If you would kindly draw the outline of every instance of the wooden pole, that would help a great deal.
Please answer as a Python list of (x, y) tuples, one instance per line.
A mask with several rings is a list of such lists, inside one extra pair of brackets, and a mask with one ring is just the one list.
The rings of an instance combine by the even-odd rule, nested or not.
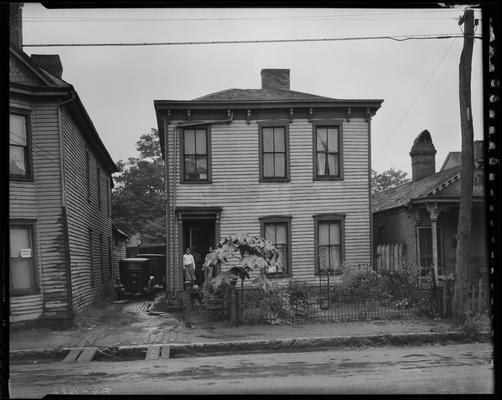
[(458, 223), (458, 238), (456, 250), (455, 280), (453, 302), (453, 323), (458, 326), (465, 321), (467, 285), (466, 279), (468, 273), (470, 249), (472, 197), (473, 183), (473, 130), (471, 100), (471, 71), (474, 36), (474, 10), (466, 10), (458, 24), (464, 24), (464, 43), (459, 65), (459, 93), (461, 128), (462, 140), (461, 155), (460, 204)]

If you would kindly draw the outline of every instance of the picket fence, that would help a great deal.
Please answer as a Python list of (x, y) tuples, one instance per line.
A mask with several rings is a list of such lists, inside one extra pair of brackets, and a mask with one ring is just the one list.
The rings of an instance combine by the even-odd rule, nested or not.
[(377, 271), (401, 271), (404, 267), (404, 262), (406, 258), (407, 253), (407, 249), (406, 244), (381, 244), (376, 247), (376, 251), (375, 264)]

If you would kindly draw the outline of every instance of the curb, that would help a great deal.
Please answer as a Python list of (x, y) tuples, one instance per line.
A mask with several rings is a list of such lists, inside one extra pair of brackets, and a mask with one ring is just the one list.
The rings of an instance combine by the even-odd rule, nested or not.
[[(399, 333), (359, 336), (309, 337), (288, 338), (271, 340), (254, 340), (192, 343), (184, 344), (164, 344), (170, 348), (169, 357), (183, 357), (232, 354), (263, 351), (274, 352), (293, 350), (305, 350), (348, 347), (353, 348), (359, 348), (385, 346), (402, 346), (426, 344), (444, 344), (482, 342), (492, 342), (493, 334), (486, 330), (475, 335), (458, 332), (430, 333)], [(117, 361), (116, 358), (132, 360), (144, 360), (147, 353), (147, 349), (152, 346), (160, 346), (160, 344), (150, 344), (152, 345), (110, 347), (98, 349), (99, 354), (105, 354), (105, 357), (95, 357), (108, 361)], [(63, 359), (73, 348), (61, 348), (59, 349), (46, 349), (14, 350), (10, 352), (10, 360)]]

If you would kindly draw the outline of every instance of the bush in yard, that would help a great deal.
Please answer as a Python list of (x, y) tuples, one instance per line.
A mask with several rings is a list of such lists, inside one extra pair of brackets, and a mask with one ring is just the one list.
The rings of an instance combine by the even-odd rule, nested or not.
[(381, 275), (374, 271), (370, 266), (362, 265), (345, 264), (342, 266), (343, 276), (340, 289), (342, 297), (348, 298), (357, 302), (362, 301), (375, 300), (379, 299), (381, 292), (379, 289), (381, 281)]
[(287, 294), (292, 315), (294, 319), (303, 318), (307, 318), (309, 309), (309, 287), (307, 283), (295, 280), (290, 280), (285, 288)]

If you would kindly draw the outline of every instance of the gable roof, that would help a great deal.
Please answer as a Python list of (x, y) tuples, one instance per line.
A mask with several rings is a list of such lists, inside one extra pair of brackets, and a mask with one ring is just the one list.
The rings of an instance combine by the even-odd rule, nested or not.
[(460, 177), (461, 165), (431, 175), (414, 182), (410, 182), (376, 193), (372, 197), (372, 211), (377, 212), (406, 205), (413, 199), (427, 196), (431, 194), (435, 189), (439, 189), (446, 186)]
[(33, 75), (37, 79), (30, 83), (26, 82), (10, 82), (10, 92), (26, 93), (33, 95), (49, 91), (54, 94), (63, 98), (66, 107), (74, 118), (76, 123), (82, 128), (81, 130), (85, 140), (94, 147), (104, 165), (111, 173), (118, 172), (118, 168), (112, 159), (102, 141), (92, 121), (73, 86), (65, 81), (57, 77), (37, 64), (25, 53), (11, 46), (10, 49), (11, 59), (16, 60)]
[(290, 90), (274, 89), (269, 88), (263, 89), (239, 89), (233, 88), (213, 93), (197, 98), (191, 101), (225, 102), (234, 101), (252, 102), (261, 101), (283, 101), (298, 100), (302, 101), (321, 100), (335, 100), (337, 99)]
[(461, 165), (461, 154), (460, 150), (455, 152), (449, 152), (440, 170), (441, 171), (454, 167), (458, 165)]

